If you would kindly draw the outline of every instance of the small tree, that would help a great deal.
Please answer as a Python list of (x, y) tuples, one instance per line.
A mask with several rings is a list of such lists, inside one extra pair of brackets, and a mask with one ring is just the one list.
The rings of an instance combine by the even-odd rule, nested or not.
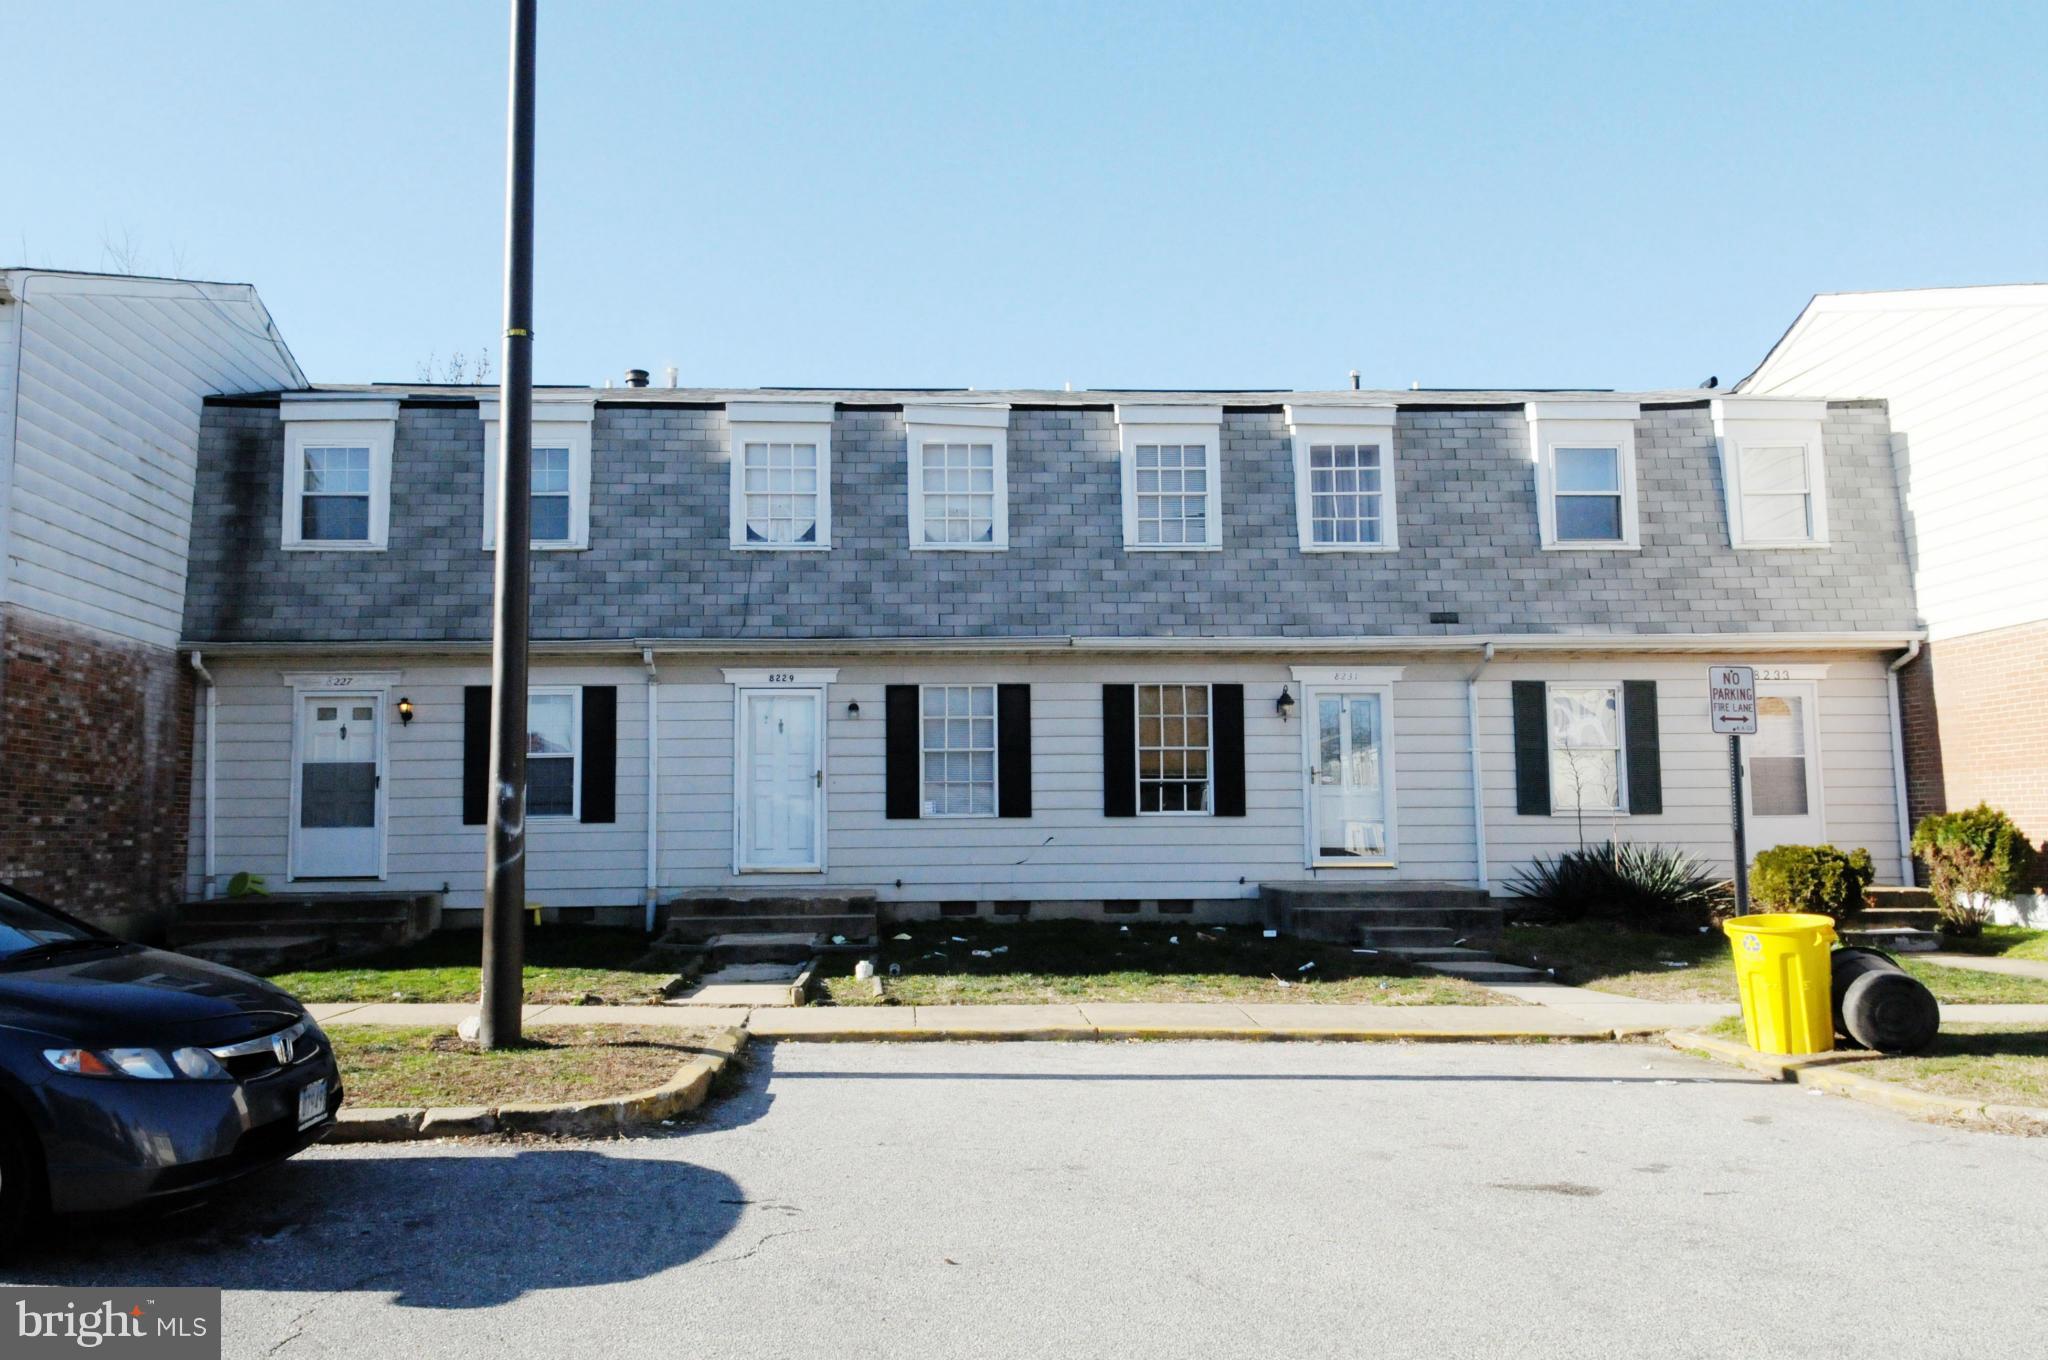
[(2026, 881), (2036, 852), (2018, 826), (2003, 812), (1981, 804), (1965, 811), (1934, 814), (1922, 819), (1914, 831), (1911, 850), (1929, 868), (1930, 884), (1946, 932), (1966, 936), (1978, 935), (1987, 919), (1986, 899), (2007, 898)]

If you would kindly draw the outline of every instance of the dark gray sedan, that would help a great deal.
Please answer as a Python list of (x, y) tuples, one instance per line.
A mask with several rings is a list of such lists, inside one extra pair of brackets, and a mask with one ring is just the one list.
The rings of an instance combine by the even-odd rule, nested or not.
[(199, 1192), (294, 1154), (323, 1135), (344, 1096), (331, 1045), (297, 1001), (267, 982), (231, 969), (125, 942), (14, 890), (0, 885), (0, 1246), (12, 1241), (25, 1218), (38, 1211), (107, 1211)]

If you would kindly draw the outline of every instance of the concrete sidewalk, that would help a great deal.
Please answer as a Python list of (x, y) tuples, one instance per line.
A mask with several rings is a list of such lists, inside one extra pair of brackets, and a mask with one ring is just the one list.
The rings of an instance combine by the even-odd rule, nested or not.
[(1953, 968), (2037, 979), (2048, 980), (2048, 962), (2034, 960), (1991, 957), (1949, 952), (1929, 952), (1907, 955), (1913, 959)]
[[(525, 1026), (609, 1024), (685, 1028), (743, 1024), (757, 1037), (828, 1041), (964, 1039), (1277, 1038), (1348, 1039), (1607, 1039), (1656, 1035), (1673, 1028), (1713, 1023), (1734, 1008), (1720, 1005), (1667, 1005), (1564, 987), (1515, 987), (1525, 1004), (1502, 1006), (1415, 1005), (1397, 1006), (1244, 1003), (900, 1006), (776, 1008), (536, 1005), (523, 1008)], [(452, 1027), (476, 1012), (470, 1004), (330, 1003), (307, 1007), (321, 1024)]]

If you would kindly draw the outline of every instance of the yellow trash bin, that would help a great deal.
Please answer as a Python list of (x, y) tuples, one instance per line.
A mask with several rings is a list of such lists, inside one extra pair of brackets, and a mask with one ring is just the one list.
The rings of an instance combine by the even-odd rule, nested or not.
[(1786, 913), (1732, 917), (1722, 924), (1732, 948), (1748, 1042), (1756, 1052), (1786, 1055), (1825, 1052), (1833, 1049), (1834, 1031), (1832, 1011), (1830, 951), (1837, 936), (1831, 918), (1816, 914)]

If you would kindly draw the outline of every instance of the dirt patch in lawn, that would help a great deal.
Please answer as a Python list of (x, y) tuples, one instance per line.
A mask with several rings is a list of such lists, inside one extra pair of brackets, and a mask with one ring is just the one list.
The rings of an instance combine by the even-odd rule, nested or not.
[[(270, 979), (304, 1003), (349, 1002), (470, 1002), (480, 996), (481, 931), (440, 931), (419, 942), (377, 954), (273, 975)], [(637, 930), (544, 926), (527, 929), (525, 951), (525, 1001), (536, 1004), (641, 1004), (656, 1001), (675, 970), (664, 964), (641, 966), (649, 939)]]
[(684, 1061), (703, 1049), (704, 1032), (681, 1029), (608, 1026), (553, 1026), (527, 1031), (528, 1047), (485, 1052), (441, 1028), (338, 1026), (329, 1029), (351, 1107), (488, 1106), (517, 1101), (566, 1101), (621, 1096), (661, 1085), (675, 1076)]
[(875, 997), (871, 984), (846, 976), (825, 979), (826, 993), (833, 1005), (1026, 1004), (1100, 1002), (1218, 1002), (1513, 1005), (1507, 998), (1459, 979), (1440, 977), (1349, 946), (1264, 938), (1256, 927), (1118, 925), (1100, 922), (1056, 921), (1007, 924), (944, 920), (885, 929), (879, 957), (884, 996)]
[[(1718, 927), (1709, 932), (1672, 935), (1630, 930), (1603, 923), (1583, 922), (1552, 926), (1509, 926), (1502, 958), (1553, 971), (1558, 982), (1656, 1001), (1733, 1003), (1739, 1000), (1729, 943)], [(1945, 1004), (2048, 1004), (2048, 980), (1984, 973), (1916, 961), (1909, 954), (1897, 956), (1902, 967), (1927, 985), (1938, 1001)]]

